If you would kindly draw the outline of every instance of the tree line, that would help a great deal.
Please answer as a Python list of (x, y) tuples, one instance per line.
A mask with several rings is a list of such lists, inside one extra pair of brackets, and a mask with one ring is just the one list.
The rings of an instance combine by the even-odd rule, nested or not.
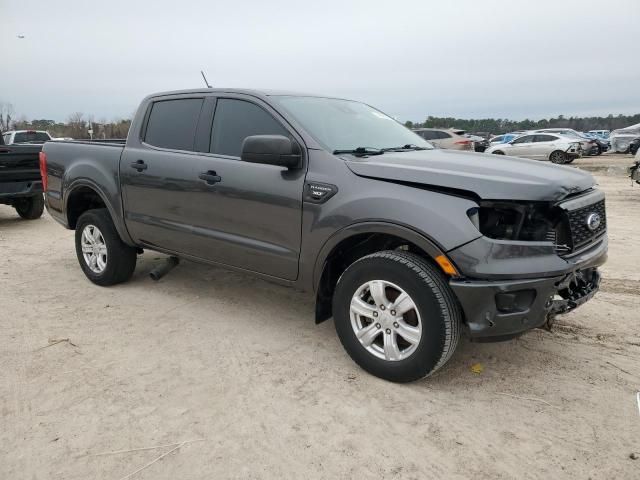
[[(534, 121), (527, 119), (519, 121), (506, 119), (462, 119), (451, 117), (444, 117), (428, 116), (424, 122), (416, 122), (408, 121), (404, 124), (410, 128), (456, 128), (471, 132), (498, 134), (519, 130), (529, 130), (547, 128), (571, 128), (578, 131), (601, 130), (613, 130), (623, 128), (640, 122), (640, 113), (633, 115), (616, 115), (585, 117), (566, 117), (560, 114), (558, 117)], [(68, 116), (66, 123), (47, 119), (38, 119), (28, 120), (23, 116), (14, 119), (14, 110), (12, 104), (0, 102), (0, 130), (4, 131), (18, 129), (46, 130), (54, 137), (67, 137), (77, 139), (90, 139), (89, 126), (93, 131), (93, 138), (105, 139), (126, 137), (131, 123), (131, 119), (118, 119), (109, 122), (103, 119), (96, 121), (93, 115), (86, 115), (80, 112), (76, 112)]]
[(58, 122), (48, 119), (37, 119), (29, 120), (23, 116), (15, 117), (14, 108), (10, 103), (0, 102), (0, 130), (4, 132), (10, 130), (46, 130), (54, 137), (81, 139), (91, 139), (90, 129), (94, 139), (103, 139), (126, 138), (131, 123), (131, 119), (120, 119), (109, 121), (105, 119), (95, 120), (94, 116), (79, 112), (71, 113), (65, 122)]
[(461, 119), (450, 117), (442, 117), (428, 116), (423, 123), (407, 121), (405, 125), (410, 128), (457, 128), (470, 132), (476, 132), (496, 134), (500, 134), (518, 130), (530, 130), (546, 128), (570, 128), (578, 131), (601, 130), (613, 130), (623, 128), (640, 122), (640, 114), (630, 115), (610, 115), (603, 117), (567, 117), (560, 115), (555, 118), (543, 119), (535, 121), (527, 119), (519, 121), (504, 119)]

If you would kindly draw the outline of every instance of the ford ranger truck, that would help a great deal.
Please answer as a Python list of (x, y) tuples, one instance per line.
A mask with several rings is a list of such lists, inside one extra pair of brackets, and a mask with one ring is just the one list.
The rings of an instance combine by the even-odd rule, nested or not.
[(47, 210), (64, 226), (75, 231), (75, 246), (80, 267), (91, 282), (104, 287), (131, 279), (139, 252), (144, 249), (244, 272), (312, 293), (315, 298), (315, 322), (333, 318), (338, 336), (350, 357), (368, 372), (390, 381), (405, 382), (425, 377), (442, 367), (453, 354), (463, 329), (473, 341), (506, 340), (549, 323), (556, 315), (569, 312), (595, 296), (601, 278), (598, 269), (608, 255), (605, 199), (591, 175), (575, 168), (517, 158), (435, 149), (429, 143), (384, 113), (363, 103), (338, 98), (236, 89), (202, 89), (153, 94), (142, 100), (126, 140), (120, 144), (77, 141), (47, 142), (43, 153)]

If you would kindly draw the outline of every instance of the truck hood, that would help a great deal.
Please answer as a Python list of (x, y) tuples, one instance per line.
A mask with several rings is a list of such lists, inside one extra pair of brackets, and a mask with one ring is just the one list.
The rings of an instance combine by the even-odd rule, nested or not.
[(576, 168), (561, 166), (545, 162), (513, 157), (438, 149), (430, 150), (402, 152), (388, 152), (382, 155), (363, 158), (348, 156), (343, 157), (349, 169), (358, 176), (389, 181), (403, 182), (422, 185), (429, 187), (472, 192), (481, 199), (494, 200), (558, 201), (570, 194), (580, 192), (591, 188), (596, 184), (593, 176)]

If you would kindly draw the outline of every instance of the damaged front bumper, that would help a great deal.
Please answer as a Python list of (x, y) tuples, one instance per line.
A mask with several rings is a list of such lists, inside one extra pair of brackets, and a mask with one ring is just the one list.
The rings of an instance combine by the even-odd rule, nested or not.
[[(608, 244), (606, 235), (589, 248), (570, 258), (562, 259), (556, 255), (539, 251), (536, 258), (534, 246), (510, 252), (500, 248), (497, 257), (485, 256), (484, 261), (472, 266), (467, 262), (467, 267), (483, 274), (486, 279), (482, 280), (467, 278), (451, 280), (450, 285), (462, 307), (471, 338), (480, 341), (499, 341), (513, 338), (529, 330), (550, 325), (556, 315), (569, 312), (591, 299), (598, 290), (600, 283), (598, 267), (606, 261)], [(470, 244), (459, 252), (451, 253), (453, 259), (464, 263), (464, 257), (469, 258), (469, 251), (477, 255), (474, 245)], [(538, 271), (534, 273), (534, 267), (538, 267)]]
[(511, 339), (531, 329), (543, 327), (552, 323), (555, 315), (569, 312), (591, 299), (598, 290), (600, 282), (600, 274), (596, 268), (579, 270), (560, 277), (530, 280), (489, 282), (477, 281), (452, 281), (451, 285), (463, 308), (472, 340), (498, 341)]

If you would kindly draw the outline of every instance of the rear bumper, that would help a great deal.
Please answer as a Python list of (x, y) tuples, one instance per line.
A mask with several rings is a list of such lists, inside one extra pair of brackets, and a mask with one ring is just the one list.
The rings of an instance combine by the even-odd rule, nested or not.
[(35, 195), (43, 192), (42, 184), (42, 180), (31, 180), (29, 181), (7, 182), (0, 182), (0, 199), (5, 200), (14, 198), (27, 197)]
[(607, 242), (605, 237), (592, 247), (569, 260), (562, 260), (566, 267), (562, 271), (548, 272), (537, 278), (522, 278), (522, 270), (517, 274), (519, 269), (525, 267), (528, 263), (530, 267), (538, 263), (535, 258), (525, 259), (511, 270), (515, 278), (504, 278), (483, 280), (469, 279), (452, 280), (450, 284), (462, 307), (471, 338), (486, 341), (498, 341), (512, 338), (529, 330), (543, 326), (557, 314), (567, 313), (591, 299), (599, 289), (600, 275), (597, 268), (605, 262), (607, 257)]

